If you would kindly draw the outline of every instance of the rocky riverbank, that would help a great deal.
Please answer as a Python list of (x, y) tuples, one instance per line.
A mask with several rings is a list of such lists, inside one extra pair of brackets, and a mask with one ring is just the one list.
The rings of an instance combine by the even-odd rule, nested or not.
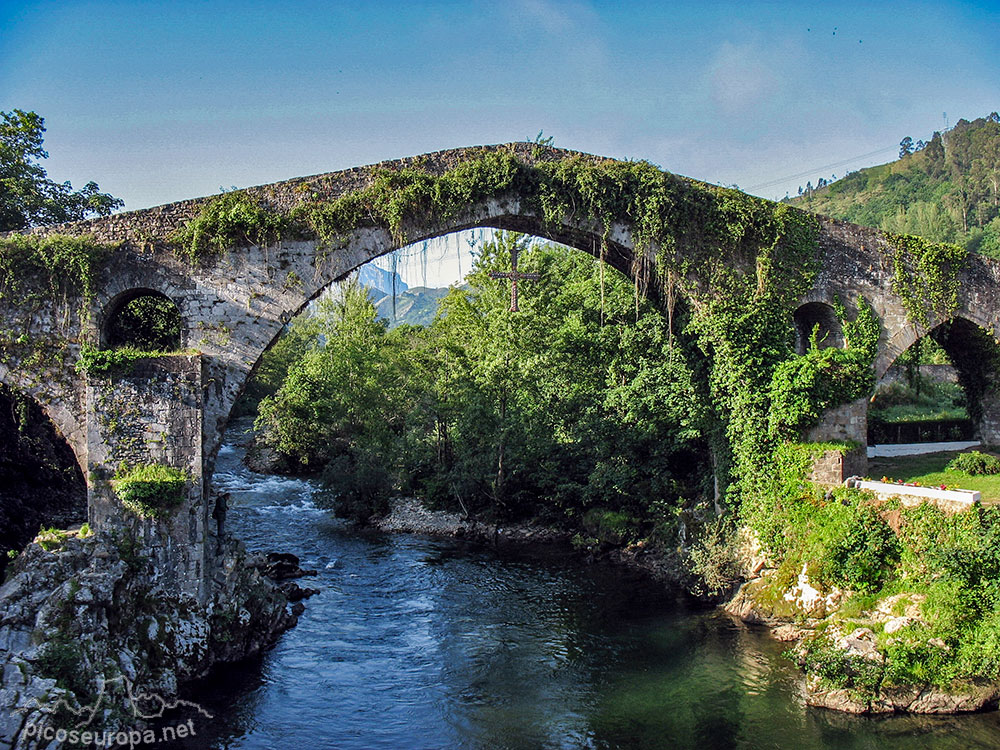
[(61, 747), (63, 743), (42, 741), (45, 730), (111, 731), (141, 727), (140, 717), (154, 716), (156, 707), (176, 704), (180, 684), (206, 674), (216, 664), (240, 660), (270, 647), (281, 633), (294, 625), (302, 603), (290, 611), (287, 596), (262, 573), (272, 561), (249, 557), (239, 542), (227, 542), (212, 580), (212, 595), (206, 603), (160, 588), (137, 539), (121, 535), (80, 535), (77, 531), (30, 543), (13, 564), (0, 596), (0, 750)]
[(750, 533), (743, 529), (741, 551), (746, 578), (733, 597), (722, 606), (726, 612), (745, 623), (766, 626), (777, 640), (788, 642), (805, 672), (806, 704), (849, 713), (874, 715), (895, 713), (948, 714), (994, 709), (1000, 699), (1000, 683), (989, 680), (959, 680), (945, 689), (932, 684), (893, 684), (893, 677), (887, 674), (885, 650), (895, 644), (937, 650), (946, 657), (950, 648), (943, 640), (926, 636), (928, 626), (921, 609), (927, 596), (917, 593), (899, 593), (880, 600), (869, 609), (846, 616), (843, 607), (851, 594), (835, 587), (825, 588), (810, 578), (806, 565), (790, 584), (782, 582), (779, 569), (762, 556)]

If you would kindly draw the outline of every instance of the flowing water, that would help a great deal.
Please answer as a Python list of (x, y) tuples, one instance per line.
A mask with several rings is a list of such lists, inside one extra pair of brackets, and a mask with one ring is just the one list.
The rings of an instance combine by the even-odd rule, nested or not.
[(193, 697), (215, 717), (195, 719), (196, 738), (184, 748), (338, 749), (405, 748), (699, 748), (1000, 748), (1000, 717), (996, 712), (963, 717), (867, 719), (804, 707), (797, 669), (780, 655), (784, 646), (713, 611), (696, 610), (642, 580), (611, 567), (584, 564), (575, 556), (549, 551), (512, 553), (459, 542), (411, 536), (362, 534), (315, 507), (309, 482), (253, 474), (240, 465), (241, 449), (229, 443), (221, 452), (214, 482), (231, 493), (230, 530), (256, 551), (292, 551), (319, 574), (299, 582), (323, 592), (307, 600), (301, 621), (260, 659), (227, 668), (198, 686)]

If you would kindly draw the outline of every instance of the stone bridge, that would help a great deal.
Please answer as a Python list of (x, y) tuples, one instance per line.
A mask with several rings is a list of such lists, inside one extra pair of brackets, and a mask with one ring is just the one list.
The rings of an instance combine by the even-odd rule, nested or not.
[[(229, 247), (194, 264), (171, 249), (169, 238), (208, 208), (215, 198), (203, 198), (71, 224), (34, 230), (34, 234), (86, 235), (116, 248), (99, 267), (90, 295), (68, 293), (49, 303), (9, 298), (2, 304), (6, 330), (0, 342), (0, 381), (35, 398), (72, 448), (87, 478), (90, 521), (100, 527), (118, 522), (123, 514), (108, 481), (118, 465), (139, 462), (162, 463), (186, 470), (193, 479), (185, 505), (169, 522), (141, 521), (140, 532), (161, 557), (163, 575), (192, 595), (204, 599), (211, 574), (221, 515), (210, 487), (214, 461), (232, 408), (261, 357), (289, 320), (325, 289), (365, 263), (406, 244), (474, 227), (509, 229), (541, 236), (598, 256), (648, 288), (657, 247), (635, 241), (636, 229), (628, 215), (616, 216), (610, 227), (570, 214), (553, 223), (514, 188), (493, 195), (473, 197), (461, 210), (442, 215), (405, 216), (399, 228), (364, 219), (341, 229), (333, 240), (292, 234), (266, 242), (234, 239)], [(983, 441), (1000, 443), (1000, 406), (992, 384), (992, 371), (981, 356), (969, 354), (968, 343), (978, 335), (995, 342), (1000, 334), (1000, 267), (975, 255), (961, 269), (959, 300), (945, 316), (928, 307), (927, 322), (914, 323), (903, 299), (893, 291), (894, 256), (888, 240), (878, 231), (820, 217), (821, 270), (794, 317), (800, 341), (818, 324), (830, 343), (843, 344), (833, 304), (839, 298), (852, 310), (859, 296), (871, 302), (883, 326), (875, 368), (880, 376), (911, 343), (953, 320), (952, 335), (940, 337), (957, 365), (982, 382), (979, 427)], [(377, 175), (415, 169), (438, 177), (488, 153), (508, 153), (524, 164), (574, 159), (608, 161), (530, 143), (449, 151), (248, 189), (245, 194), (280, 215), (309, 199), (333, 201), (369, 186)], [(108, 324), (127, 301), (146, 294), (164, 295), (175, 303), (181, 316), (184, 354), (142, 361), (132, 373), (116, 378), (89, 376), (76, 370), (82, 347), (108, 344)], [(864, 443), (864, 402), (853, 421), (834, 418), (816, 435), (847, 437)]]

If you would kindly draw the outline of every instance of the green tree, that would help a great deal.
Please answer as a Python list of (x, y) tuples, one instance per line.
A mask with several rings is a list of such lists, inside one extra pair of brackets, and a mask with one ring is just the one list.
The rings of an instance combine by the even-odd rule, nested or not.
[(33, 226), (79, 220), (91, 216), (108, 214), (124, 205), (123, 201), (100, 191), (96, 182), (89, 182), (80, 190), (74, 191), (69, 182), (59, 183), (49, 180), (45, 169), (36, 161), (49, 157), (43, 147), (44, 119), (35, 113), (16, 109), (10, 112), (0, 112), (0, 231), (18, 230)]
[(373, 512), (384, 509), (388, 494), (398, 481), (399, 448), (412, 402), (412, 373), (397, 336), (388, 336), (365, 290), (355, 280), (341, 288), (339, 296), (326, 299), (317, 307), (312, 324), (316, 336), (302, 357), (288, 368), (288, 373), (277, 393), (262, 400), (256, 422), (262, 443), (297, 460), (304, 471), (323, 472), (328, 489), (327, 500), (340, 514), (362, 520)]

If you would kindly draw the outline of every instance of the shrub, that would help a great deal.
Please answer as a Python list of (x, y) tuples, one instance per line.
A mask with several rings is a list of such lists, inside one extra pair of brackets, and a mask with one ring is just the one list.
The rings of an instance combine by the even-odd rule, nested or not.
[(828, 553), (829, 571), (834, 579), (852, 589), (864, 593), (873, 593), (882, 587), (901, 555), (901, 547), (893, 531), (873, 506), (860, 502), (847, 517), (848, 523), (841, 536), (831, 546)]
[(816, 675), (824, 686), (839, 689), (848, 689), (854, 699), (869, 702), (877, 696), (883, 679), (884, 665), (855, 654), (849, 654), (845, 651), (836, 647), (826, 636), (818, 636), (805, 643), (801, 663), (806, 672)]
[(948, 470), (960, 471), (972, 475), (989, 475), (1000, 474), (1000, 458), (977, 451), (958, 454), (947, 466)]
[(883, 684), (887, 686), (898, 686), (935, 684), (943, 687), (949, 685), (956, 673), (953, 656), (950, 652), (925, 642), (913, 643), (903, 640), (893, 640), (886, 648), (886, 666)]
[(61, 633), (49, 641), (40, 649), (35, 665), (40, 675), (55, 679), (58, 687), (71, 691), (80, 702), (86, 702), (93, 697), (93, 690), (89, 678), (85, 672), (85, 654), (83, 648), (68, 635)]
[(184, 502), (186, 485), (190, 478), (185, 471), (159, 464), (147, 464), (117, 473), (111, 481), (116, 493), (125, 508), (142, 518), (165, 517)]
[(703, 525), (688, 552), (689, 571), (696, 577), (690, 591), (697, 596), (718, 596), (731, 590), (738, 578), (737, 565), (737, 534), (733, 522), (727, 517), (720, 517), (710, 521)]
[(600, 508), (591, 508), (584, 514), (583, 525), (586, 532), (602, 542), (614, 545), (619, 545), (630, 541), (636, 537), (638, 521), (627, 513)]
[(382, 457), (359, 447), (330, 460), (324, 469), (322, 477), (324, 489), (319, 498), (321, 505), (332, 507), (336, 515), (360, 523), (365, 523), (375, 516), (383, 515), (389, 511), (389, 501), (393, 486), (393, 478)]

